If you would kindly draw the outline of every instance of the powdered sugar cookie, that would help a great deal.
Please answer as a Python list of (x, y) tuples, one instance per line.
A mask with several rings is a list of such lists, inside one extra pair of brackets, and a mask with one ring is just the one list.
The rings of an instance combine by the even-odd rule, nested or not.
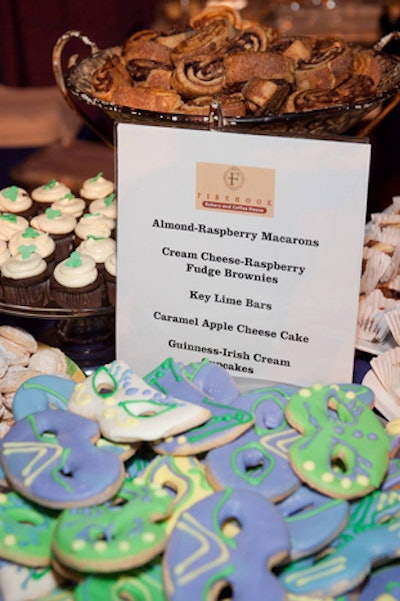
[(35, 376), (40, 375), (38, 371), (21, 366), (11, 366), (7, 371), (4, 377), (0, 381), (0, 389), (3, 393), (5, 395), (9, 393), (13, 393), (27, 380)]
[(39, 348), (30, 358), (28, 366), (31, 369), (48, 374), (61, 374), (66, 375), (68, 367), (66, 356), (60, 349), (52, 347), (47, 348)]
[(30, 357), (30, 353), (21, 346), (13, 341), (9, 339), (0, 337), (0, 354), (5, 358), (9, 365), (16, 366), (27, 366), (29, 362)]
[(98, 369), (90, 376), (76, 386), (68, 402), (68, 410), (97, 421), (104, 436), (116, 442), (133, 442), (141, 440), (154, 440), (180, 432), (204, 422), (209, 418), (210, 413), (207, 409), (174, 397), (165, 395), (150, 386), (132, 371), (124, 361), (115, 361)]
[(0, 337), (10, 340), (16, 344), (22, 347), (27, 352), (31, 354), (35, 353), (38, 348), (38, 344), (36, 340), (30, 333), (25, 330), (21, 328), (6, 325), (2, 325), (0, 328)]

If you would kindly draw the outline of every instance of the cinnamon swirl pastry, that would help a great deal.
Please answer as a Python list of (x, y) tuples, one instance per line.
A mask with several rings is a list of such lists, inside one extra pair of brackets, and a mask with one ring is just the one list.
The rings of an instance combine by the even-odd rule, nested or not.
[(222, 59), (216, 58), (217, 59), (200, 62), (186, 62), (182, 60), (177, 64), (171, 76), (171, 87), (177, 91), (185, 100), (199, 96), (216, 95), (222, 92), (225, 82), (225, 76), (224, 63)]
[(116, 89), (121, 86), (130, 86), (130, 78), (122, 63), (118, 54), (114, 54), (105, 60), (105, 62), (96, 69), (91, 80), (91, 91), (94, 97), (107, 102), (113, 102), (113, 96)]
[(121, 55), (121, 60), (133, 81), (144, 81), (148, 76), (151, 70), (155, 68), (172, 71), (172, 64), (170, 60), (170, 50), (166, 47), (153, 40), (145, 39), (134, 40), (130, 39), (122, 48)]
[(270, 45), (274, 38), (274, 36), (271, 29), (262, 26), (256, 23), (254, 23), (249, 25), (243, 30), (238, 33), (228, 45), (226, 51), (229, 53), (253, 51), (254, 52), (264, 52)]
[(317, 38), (314, 43), (311, 54), (307, 60), (300, 61), (296, 69), (295, 76), (296, 86), (298, 90), (303, 90), (313, 88), (323, 88), (332, 89), (341, 83), (352, 74), (353, 62), (353, 57), (352, 50), (343, 39), (335, 37), (327, 37), (325, 38)]
[(347, 102), (366, 99), (371, 96), (376, 87), (371, 77), (367, 75), (357, 74), (352, 76), (335, 89)]
[(229, 22), (235, 29), (242, 29), (242, 19), (240, 13), (228, 5), (219, 5), (217, 6), (210, 6), (206, 7), (191, 17), (190, 22), (190, 27), (194, 29), (202, 28), (212, 22), (224, 20)]
[(246, 116), (246, 106), (244, 98), (240, 92), (235, 94), (225, 94), (214, 96), (207, 96), (195, 98), (184, 103), (177, 112), (190, 115), (207, 116), (209, 113), (212, 102), (218, 102), (221, 108), (222, 115), (229, 117), (242, 117)]
[(172, 90), (168, 90), (138, 86), (122, 86), (114, 92), (113, 102), (118, 105), (137, 109), (161, 112), (168, 112), (175, 113), (182, 103), (182, 100), (179, 94)]
[(277, 81), (264, 79), (259, 77), (254, 77), (247, 82), (242, 88), (242, 92), (245, 99), (248, 110), (256, 116), (261, 116), (267, 113), (274, 114), (278, 114), (289, 94), (290, 90), (290, 84), (284, 80)]
[(375, 89), (379, 84), (382, 77), (382, 71), (380, 63), (375, 53), (372, 49), (356, 48), (353, 51), (353, 71), (354, 75), (362, 75), (370, 77), (373, 82)]
[(235, 34), (235, 30), (227, 19), (206, 25), (172, 49), (170, 53), (170, 58), (174, 65), (183, 60), (200, 60), (207, 56), (217, 56), (222, 50), (226, 46), (227, 42), (233, 38)]
[(261, 77), (264, 79), (272, 79), (285, 80), (291, 83), (294, 78), (295, 64), (292, 59), (276, 52), (244, 52), (225, 55), (224, 59), (226, 82), (228, 85), (232, 84), (243, 83), (254, 77)]
[(296, 91), (289, 96), (283, 108), (283, 113), (296, 113), (315, 110), (339, 105), (344, 103), (343, 97), (335, 90), (317, 88), (319, 89), (311, 89)]

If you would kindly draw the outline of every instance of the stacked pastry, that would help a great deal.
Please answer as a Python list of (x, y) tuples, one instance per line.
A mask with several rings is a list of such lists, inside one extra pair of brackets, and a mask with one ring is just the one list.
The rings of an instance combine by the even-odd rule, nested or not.
[(211, 101), (218, 101), (225, 116), (257, 116), (291, 113), (342, 105), (355, 100), (360, 101), (371, 96), (378, 88), (382, 75), (382, 66), (377, 52), (367, 48), (352, 46), (339, 37), (280, 38), (274, 28), (243, 19), (238, 12), (227, 6), (210, 6), (191, 18), (189, 25), (181, 30), (164, 32), (145, 30), (134, 33), (103, 62), (93, 74), (92, 93), (94, 97), (116, 105), (159, 112), (170, 112), (197, 115), (208, 114)]

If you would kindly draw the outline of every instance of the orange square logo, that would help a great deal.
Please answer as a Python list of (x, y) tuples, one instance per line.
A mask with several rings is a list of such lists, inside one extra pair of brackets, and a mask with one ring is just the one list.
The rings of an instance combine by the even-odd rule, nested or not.
[(196, 167), (196, 208), (200, 210), (207, 210), (238, 213), (266, 217), (273, 217), (274, 213), (275, 169), (197, 162)]

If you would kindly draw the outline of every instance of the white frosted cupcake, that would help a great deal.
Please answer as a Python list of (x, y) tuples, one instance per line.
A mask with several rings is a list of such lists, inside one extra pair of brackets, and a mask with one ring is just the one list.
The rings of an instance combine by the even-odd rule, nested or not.
[(1, 265), (2, 287), (2, 293), (4, 301), (9, 304), (22, 306), (45, 307), (49, 301), (49, 280), (50, 276), (47, 264), (34, 249), (32, 245), (22, 246), (18, 255), (12, 256)]
[(0, 213), (0, 239), (8, 242), (13, 235), (26, 229), (29, 225), (28, 220), (24, 217), (19, 216), (9, 213)]
[(31, 193), (32, 198), (35, 202), (36, 209), (38, 213), (45, 211), (45, 209), (50, 207), (52, 203), (63, 198), (71, 192), (70, 188), (63, 183), (56, 180), (57, 179), (52, 179), (47, 183), (37, 187)]
[(113, 182), (103, 177), (103, 173), (100, 171), (97, 175), (84, 181), (80, 190), (81, 197), (87, 200), (91, 200), (100, 199), (104, 198), (109, 195), (113, 192), (115, 187)]
[(45, 212), (34, 217), (31, 221), (31, 226), (43, 232), (48, 233), (55, 243), (55, 258), (56, 262), (60, 261), (68, 257), (73, 247), (74, 237), (74, 231), (77, 221), (72, 215), (65, 214), (58, 210), (47, 208)]
[(92, 258), (77, 251), (73, 251), (68, 258), (55, 266), (51, 280), (51, 291), (54, 302), (61, 307), (71, 309), (83, 309), (101, 307), (103, 303), (104, 286), (103, 281), (97, 270), (95, 261)]
[(15, 214), (27, 218), (31, 217), (34, 213), (33, 201), (26, 190), (15, 185), (4, 188), (0, 192), (0, 211)]
[(9, 259), (11, 255), (8, 246), (6, 242), (2, 240), (0, 240), (0, 267), (5, 261)]
[(71, 193), (61, 199), (56, 201), (51, 204), (52, 209), (59, 210), (63, 213), (74, 216), (78, 220), (83, 214), (86, 208), (86, 204), (83, 198), (76, 197)]
[(90, 237), (103, 238), (112, 237), (115, 230), (116, 224), (115, 220), (103, 216), (98, 214), (85, 213), (79, 220), (75, 228), (75, 232), (76, 238), (75, 243), (77, 247), (82, 241), (87, 239)]
[(108, 256), (105, 262), (104, 277), (106, 289), (107, 298), (110, 304), (115, 306), (116, 300), (116, 281), (117, 263), (117, 259), (116, 252)]
[(24, 231), (14, 234), (9, 241), (8, 246), (10, 253), (15, 256), (20, 252), (18, 248), (22, 245), (31, 245), (35, 246), (35, 250), (47, 263), (49, 265), (53, 264), (55, 257), (55, 243), (48, 233), (43, 232), (29, 226)]
[(92, 201), (89, 206), (89, 213), (94, 214), (100, 214), (111, 219), (116, 220), (117, 218), (117, 205), (116, 198), (114, 193), (113, 193), (102, 199), (97, 199)]
[(89, 236), (90, 237), (82, 241), (77, 249), (82, 254), (90, 255), (96, 263), (97, 268), (101, 274), (104, 269), (105, 262), (108, 256), (116, 252), (116, 241), (111, 238), (98, 238)]

